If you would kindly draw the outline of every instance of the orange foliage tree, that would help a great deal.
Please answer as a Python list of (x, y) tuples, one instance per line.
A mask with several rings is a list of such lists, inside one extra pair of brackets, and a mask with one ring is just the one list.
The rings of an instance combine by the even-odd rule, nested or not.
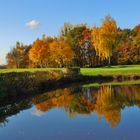
[(29, 58), (33, 63), (36, 67), (37, 65), (41, 67), (43, 67), (47, 66), (47, 59), (49, 56), (49, 49), (47, 43), (43, 40), (38, 39), (33, 43), (32, 47), (29, 52)]
[(29, 53), (29, 57), (31, 61), (32, 61), (35, 66), (44, 67), (57, 67), (68, 66), (70, 63), (74, 55), (70, 45), (66, 42), (64, 38), (45, 38), (45, 37), (42, 39), (38, 39), (34, 42), (32, 47)]
[(64, 66), (68, 66), (70, 63), (74, 55), (73, 51), (72, 51), (71, 47), (68, 42), (65, 41), (64, 38), (57, 38), (59, 39), (54, 39), (54, 41), (53, 42), (49, 44), (50, 54), (50, 61), (53, 66), (60, 66), (60, 67)]

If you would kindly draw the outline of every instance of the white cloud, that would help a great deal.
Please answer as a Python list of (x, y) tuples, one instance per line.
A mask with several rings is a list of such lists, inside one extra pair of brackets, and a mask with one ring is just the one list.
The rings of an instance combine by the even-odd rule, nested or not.
[(35, 29), (39, 27), (40, 26), (40, 22), (36, 20), (32, 20), (28, 22), (27, 21), (26, 26), (31, 29)]
[(33, 115), (39, 117), (41, 117), (44, 113), (38, 110), (34, 110), (30, 113)]

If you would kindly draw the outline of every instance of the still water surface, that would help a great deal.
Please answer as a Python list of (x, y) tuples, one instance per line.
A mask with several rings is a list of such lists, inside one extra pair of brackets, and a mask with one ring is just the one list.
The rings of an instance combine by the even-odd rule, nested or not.
[(3, 140), (94, 140), (136, 140), (140, 139), (140, 84), (133, 85), (112, 85), (90, 86), (75, 86), (68, 88), (60, 89), (53, 91), (41, 94), (35, 97), (21, 101), (17, 103), (4, 106), (0, 107), (0, 139)]

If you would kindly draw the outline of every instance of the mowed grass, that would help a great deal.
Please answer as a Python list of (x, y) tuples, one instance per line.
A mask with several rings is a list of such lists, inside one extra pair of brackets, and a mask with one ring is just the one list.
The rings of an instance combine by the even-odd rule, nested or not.
[(133, 80), (131, 81), (130, 79), (129, 81), (125, 81), (119, 82), (114, 81), (105, 83), (94, 83), (83, 85), (83, 87), (90, 87), (97, 86), (101, 86), (106, 85), (104, 86), (110, 85), (108, 86), (113, 85), (111, 86), (116, 85), (114, 86), (119, 85), (139, 85), (140, 84), (140, 80)]
[(37, 71), (41, 72), (42, 70), (42, 72), (46, 71), (57, 70), (65, 70), (65, 68), (28, 68), (24, 69), (0, 69), (0, 73), (5, 73), (18, 72), (32, 72), (30, 73), (39, 72)]
[[(82, 75), (94, 76), (101, 75), (140, 75), (140, 65), (119, 65), (117, 66), (106, 67), (98, 68), (81, 68), (81, 70), (80, 70)], [(44, 71), (58, 70), (62, 70), (64, 71), (67, 69), (63, 68), (32, 68), (30, 69), (0, 69), (0, 73), (18, 72), (34, 72), (41, 71), (39, 72)]]
[(92, 76), (95, 75), (93, 76), (102, 75), (140, 75), (140, 65), (119, 65), (121, 66), (117, 65), (119, 66), (104, 67), (100, 68), (81, 68), (81, 74), (84, 75)]

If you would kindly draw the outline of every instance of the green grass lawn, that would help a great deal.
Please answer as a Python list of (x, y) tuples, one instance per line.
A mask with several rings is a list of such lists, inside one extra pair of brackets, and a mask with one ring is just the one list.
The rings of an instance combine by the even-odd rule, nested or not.
[(131, 81), (132, 80), (128, 81), (116, 82), (117, 81), (113, 82), (101, 83), (94, 83), (83, 85), (83, 87), (90, 87), (97, 86), (110, 85), (116, 85), (114, 86), (119, 85), (137, 85), (138, 84), (139, 85), (140, 84), (140, 80), (133, 80)]
[[(97, 75), (140, 75), (140, 65), (119, 65), (121, 66), (117, 65), (119, 66), (106, 67), (98, 68), (81, 68), (81, 74), (84, 75), (90, 75), (88, 76), (92, 75), (90, 76), (94, 75), (96, 76)], [(26, 72), (24, 71), (31, 72), (41, 71), (56, 70), (65, 70), (65, 68), (34, 68), (30, 69), (2, 69), (1, 68), (0, 73), (15, 72)]]
[(42, 72), (40, 71), (44, 71), (57, 70), (65, 70), (65, 68), (28, 68), (30, 69), (26, 68), (24, 69), (0, 69), (0, 73), (4, 73), (17, 72), (31, 72), (31, 73), (39, 71)]
[(100, 68), (81, 68), (81, 74), (84, 75), (90, 75), (88, 76), (92, 75), (96, 75), (94, 76), (99, 75), (140, 75), (140, 65), (122, 65), (124, 66), (120, 65), (121, 66), (117, 65), (119, 66), (106, 67)]

